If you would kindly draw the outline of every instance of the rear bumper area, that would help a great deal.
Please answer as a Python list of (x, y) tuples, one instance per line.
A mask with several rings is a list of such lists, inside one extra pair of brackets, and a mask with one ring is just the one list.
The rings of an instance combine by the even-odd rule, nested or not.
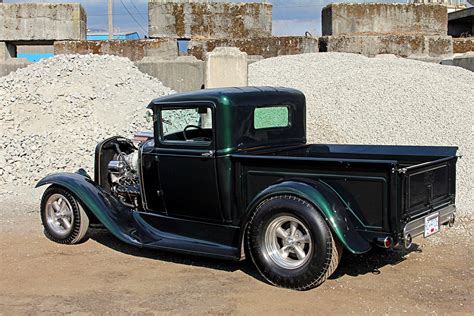
[(425, 219), (431, 216), (436, 213), (439, 213), (439, 225), (450, 223), (454, 223), (456, 208), (454, 204), (448, 204), (450, 205), (445, 205), (438, 208), (434, 209), (429, 213), (419, 218), (409, 222), (404, 226), (403, 231), (403, 236), (404, 240), (410, 239), (414, 237), (418, 236), (424, 233), (425, 223)]

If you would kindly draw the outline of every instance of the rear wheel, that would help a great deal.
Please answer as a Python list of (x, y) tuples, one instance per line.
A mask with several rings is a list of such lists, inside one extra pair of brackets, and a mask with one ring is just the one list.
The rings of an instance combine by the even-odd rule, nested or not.
[(81, 242), (84, 238), (87, 232), (89, 225), (89, 219), (83, 208), (71, 192), (63, 188), (55, 186), (51, 186), (44, 192), (41, 203), (41, 218), (45, 234), (49, 239), (58, 243), (67, 244), (75, 244)]
[(316, 287), (325, 281), (337, 268), (342, 251), (341, 247), (333, 237), (329, 228), (319, 212), (308, 202), (295, 196), (282, 195), (270, 198), (260, 203), (248, 226), (247, 235), (248, 249), (251, 257), (260, 274), (270, 283), (277, 286), (299, 290), (306, 290)]

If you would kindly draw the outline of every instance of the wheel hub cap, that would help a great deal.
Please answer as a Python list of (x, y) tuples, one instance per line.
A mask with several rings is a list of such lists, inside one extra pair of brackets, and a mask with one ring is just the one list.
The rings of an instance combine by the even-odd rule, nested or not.
[(71, 206), (69, 202), (63, 195), (56, 193), (49, 197), (46, 203), (46, 221), (49, 228), (56, 234), (61, 237), (67, 236), (71, 232), (73, 228), (74, 214)]
[(300, 267), (306, 263), (311, 257), (313, 250), (313, 245), (309, 230), (301, 221), (294, 217), (290, 216), (280, 216), (271, 221), (266, 230), (265, 235), (265, 249), (266, 254), (274, 263), (283, 268), (288, 269), (295, 269)]

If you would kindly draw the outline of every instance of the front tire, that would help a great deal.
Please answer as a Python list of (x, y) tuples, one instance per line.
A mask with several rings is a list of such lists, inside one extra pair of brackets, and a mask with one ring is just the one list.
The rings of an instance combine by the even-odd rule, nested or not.
[(63, 244), (76, 244), (83, 241), (89, 226), (89, 219), (80, 203), (70, 191), (61, 187), (51, 186), (44, 192), (41, 203), (41, 217), (45, 235), (49, 239), (55, 242)]
[(307, 290), (319, 286), (336, 270), (342, 253), (342, 249), (338, 242), (334, 239), (330, 230), (325, 221), (316, 208), (306, 201), (294, 196), (282, 195), (269, 198), (259, 204), (248, 226), (247, 237), (248, 248), (251, 258), (260, 274), (270, 283), (276, 286), (298, 290)]

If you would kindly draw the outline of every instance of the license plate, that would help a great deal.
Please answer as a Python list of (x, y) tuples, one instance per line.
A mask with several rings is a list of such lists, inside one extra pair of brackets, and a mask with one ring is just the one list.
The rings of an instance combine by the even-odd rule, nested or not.
[(425, 218), (424, 232), (424, 236), (425, 238), (438, 232), (439, 230), (439, 213), (435, 213), (431, 215), (430, 215)]

